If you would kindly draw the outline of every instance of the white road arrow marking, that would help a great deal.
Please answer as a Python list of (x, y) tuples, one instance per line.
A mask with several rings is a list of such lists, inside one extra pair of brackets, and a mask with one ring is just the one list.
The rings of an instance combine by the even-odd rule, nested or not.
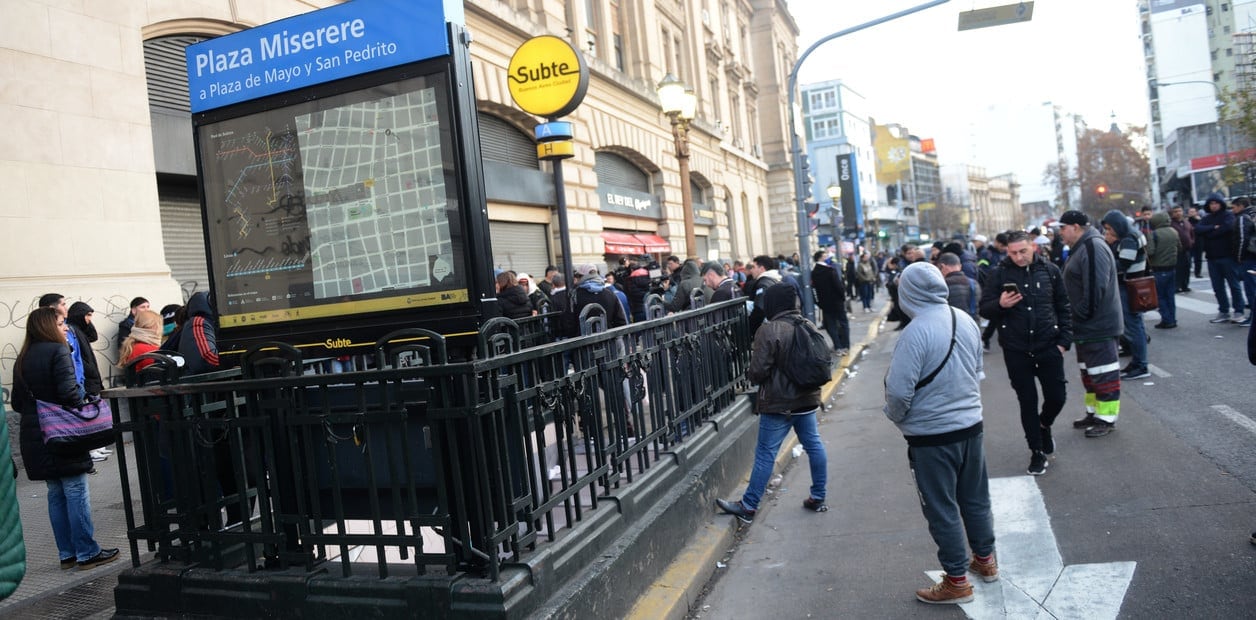
[[(974, 575), (968, 575), (975, 591), (974, 602), (960, 605), (967, 617), (975, 619), (1000, 618), (1076, 618), (1090, 620), (1117, 618), (1127, 589), (1135, 571), (1136, 562), (1120, 562), (1064, 566), (1040, 490), (1032, 476), (990, 479), (990, 484), (1000, 576), (998, 582), (986, 583)], [(928, 575), (936, 582), (941, 580), (942, 571), (928, 571)]]

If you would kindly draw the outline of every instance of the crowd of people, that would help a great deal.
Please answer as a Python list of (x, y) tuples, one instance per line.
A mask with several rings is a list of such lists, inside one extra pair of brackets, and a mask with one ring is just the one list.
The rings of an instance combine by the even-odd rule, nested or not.
[[(965, 603), (974, 599), (968, 573), (990, 583), (999, 576), (984, 453), (980, 381), (984, 378), (983, 352), (997, 333), (1030, 457), (1026, 472), (1035, 476), (1044, 474), (1055, 451), (1053, 427), (1067, 400), (1064, 354), (1073, 348), (1084, 389), (1084, 415), (1071, 423), (1089, 439), (1105, 438), (1116, 430), (1120, 412), (1121, 382), (1148, 377), (1147, 344), (1138, 280), (1154, 279), (1161, 330), (1177, 327), (1174, 295), (1188, 291), (1191, 264), (1200, 278), (1199, 255), (1206, 259), (1219, 314), (1210, 321), (1248, 326), (1248, 360), (1256, 366), (1256, 330), (1250, 329), (1256, 271), (1256, 212), (1244, 197), (1229, 205), (1218, 193), (1207, 199), (1203, 215), (1177, 207), (1157, 213), (1145, 208), (1133, 216), (1112, 209), (1096, 222), (1081, 211), (1067, 210), (1052, 227), (999, 233), (992, 242), (978, 234), (969, 246), (956, 242), (934, 244), (929, 253), (910, 243), (874, 270), (864, 254), (853, 263), (857, 286), (876, 285), (872, 274), (881, 273), (893, 306), (888, 316), (901, 329), (885, 380), (885, 415), (900, 428), (909, 446), (909, 464), (945, 575), (936, 585), (915, 592), (924, 603)], [(753, 522), (776, 450), (791, 427), (809, 454), (812, 484), (804, 508), (825, 511), (825, 456), (814, 425), (819, 393), (797, 392), (755, 408), (762, 418), (751, 481), (740, 500), (717, 499), (716, 506), (746, 523)], [(755, 337), (753, 356), (775, 356), (777, 370), (784, 364), (778, 329), (774, 342)], [(819, 301), (832, 283), (819, 253), (813, 279)], [(763, 386), (777, 386), (776, 377), (760, 368), (751, 379)], [(1119, 358), (1125, 354), (1132, 360), (1122, 369)], [(776, 312), (783, 302), (764, 304)]]
[[(92, 345), (100, 336), (94, 323), (95, 310), (82, 300), (69, 305), (62, 294), (50, 293), (40, 297), (37, 308), (27, 316), (25, 337), (14, 366), (11, 406), (20, 414), (19, 448), (28, 479), (46, 482), (48, 512), (62, 569), (88, 569), (117, 560), (118, 548), (104, 548), (95, 540), (88, 476), (96, 473), (94, 463), (107, 459), (112, 452), (107, 448), (69, 452), (51, 451), (45, 444), (39, 417), (40, 401), (76, 410), (100, 400), (105, 383)], [(117, 341), (119, 369), (135, 363), (138, 370), (153, 361), (144, 355), (160, 351), (178, 355), (189, 374), (211, 370), (218, 365), (213, 311), (205, 293), (195, 293), (185, 305), (173, 304), (163, 307), (160, 313), (152, 311), (150, 302), (141, 296), (132, 299), (128, 316), (120, 323)]]

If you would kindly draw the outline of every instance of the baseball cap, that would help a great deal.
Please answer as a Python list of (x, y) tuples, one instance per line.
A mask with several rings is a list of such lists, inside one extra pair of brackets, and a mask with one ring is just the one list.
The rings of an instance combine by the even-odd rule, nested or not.
[(169, 324), (174, 322), (176, 314), (181, 307), (179, 304), (168, 304), (161, 309), (161, 315), (163, 320), (163, 324)]
[(988, 241), (988, 238), (984, 235), (978, 234), (971, 239), (975, 242), (980, 242), (984, 243)]
[(1063, 213), (1059, 219), (1060, 223), (1067, 225), (1073, 224), (1080, 225), (1089, 225), (1089, 220), (1085, 213), (1077, 210), (1070, 210)]
[(592, 274), (597, 274), (599, 272), (595, 264), (584, 263), (576, 266), (575, 269), (575, 275), (582, 277)]

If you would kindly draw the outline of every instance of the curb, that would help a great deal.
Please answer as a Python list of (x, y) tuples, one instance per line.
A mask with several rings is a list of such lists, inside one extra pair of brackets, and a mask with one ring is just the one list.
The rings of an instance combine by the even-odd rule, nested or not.
[[(654, 583), (643, 593), (624, 618), (631, 620), (684, 620), (692, 609), (717, 568), (717, 562), (735, 542), (736, 536), (741, 528), (737, 519), (729, 518), (722, 524), (713, 520), (691, 536), (683, 549)], [(875, 315), (864, 339), (851, 347), (847, 355), (841, 359), (833, 371), (832, 380), (821, 389), (821, 405), (832, 401), (850, 366), (857, 360), (864, 349), (879, 335), (889, 304)], [(781, 472), (793, 464), (792, 450), (798, 443), (796, 436), (791, 433), (776, 456), (773, 472)], [(771, 506), (766, 501), (758, 512), (763, 515)]]

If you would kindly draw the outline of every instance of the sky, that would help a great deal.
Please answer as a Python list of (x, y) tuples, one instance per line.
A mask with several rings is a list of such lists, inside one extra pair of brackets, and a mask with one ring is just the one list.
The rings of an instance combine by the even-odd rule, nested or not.
[[(1083, 117), (1090, 127), (1108, 129), (1113, 112), (1119, 125), (1147, 125), (1149, 111), (1138, 8), (1136, 0), (1036, 0), (1030, 22), (960, 32), (956, 29), (959, 12), (1013, 3), (1009, 0), (956, 0), (825, 43), (810, 55), (800, 69), (799, 84), (840, 79), (867, 99), (869, 112), (880, 123), (900, 123), (921, 138), (935, 137), (940, 163), (969, 163), (984, 166), (991, 175), (1013, 172), (1030, 183), (1040, 180), (1042, 169), (1056, 157), (1051, 148), (1031, 170), (1006, 170), (1009, 161), (1035, 159), (1018, 142), (1014, 127), (1003, 133), (1000, 143), (990, 144), (989, 131), (972, 131), (988, 121), (991, 107), (1026, 109), (1049, 101)], [(829, 34), (921, 4), (927, 0), (787, 0), (800, 31), (798, 54)], [(997, 157), (1001, 152), (1018, 157)]]

